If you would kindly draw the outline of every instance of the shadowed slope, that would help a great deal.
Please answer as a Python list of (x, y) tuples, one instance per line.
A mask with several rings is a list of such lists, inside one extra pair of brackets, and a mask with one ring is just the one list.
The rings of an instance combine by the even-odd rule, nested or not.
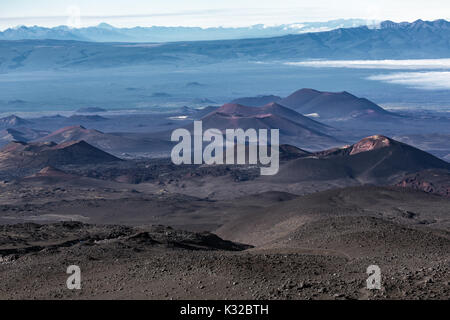
[(410, 146), (383, 136), (378, 135), (365, 138), (353, 145), (329, 150), (316, 153), (312, 156), (291, 161), (280, 168), (280, 172), (272, 179), (287, 182), (313, 180), (355, 179), (363, 183), (393, 183), (405, 174), (411, 173), (427, 169), (450, 169), (450, 164), (430, 154)]

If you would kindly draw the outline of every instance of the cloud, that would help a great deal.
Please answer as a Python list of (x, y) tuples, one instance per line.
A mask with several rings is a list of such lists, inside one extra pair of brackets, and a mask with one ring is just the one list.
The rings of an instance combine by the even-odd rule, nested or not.
[(413, 70), (418, 72), (398, 72), (394, 73), (373, 75), (365, 78), (369, 80), (380, 81), (393, 84), (399, 84), (415, 88), (427, 90), (446, 90), (450, 89), (450, 59), (417, 59), (415, 60), (317, 60), (294, 62), (287, 62), (283, 64), (294, 66), (322, 68), (340, 68), (363, 69), (398, 70)]
[(450, 90), (450, 71), (442, 71), (440, 72), (435, 71), (431, 72), (404, 72), (388, 74), (370, 76), (366, 79), (386, 82), (388, 83), (405, 85), (410, 87), (427, 90)]
[(318, 60), (295, 62), (288, 62), (284, 64), (289, 65), (307, 67), (316, 67), (345, 68), (368, 69), (397, 69), (395, 70), (404, 69), (412, 70), (429, 69), (450, 69), (450, 59), (419, 59), (415, 60), (341, 60)]

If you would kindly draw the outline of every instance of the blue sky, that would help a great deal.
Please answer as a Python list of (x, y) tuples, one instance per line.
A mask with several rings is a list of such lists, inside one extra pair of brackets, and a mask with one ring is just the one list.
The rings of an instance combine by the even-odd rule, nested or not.
[(256, 24), (276, 25), (288, 23), (312, 21), (325, 21), (342, 18), (361, 18), (369, 20), (377, 20), (412, 21), (417, 19), (432, 20), (440, 18), (450, 19), (450, 0), (342, 0), (338, 1), (332, 0), (229, 0), (225, 1), (209, 0), (58, 0), (1, 0), (0, 5), (0, 29), (22, 25), (30, 25), (53, 26), (67, 24), (68, 16), (80, 13), (80, 18), (75, 22), (81, 26), (95, 25), (101, 22), (106, 22), (119, 27), (142, 25), (147, 26), (157, 25), (172, 26), (198, 26), (202, 27), (221, 26), (246, 26)]

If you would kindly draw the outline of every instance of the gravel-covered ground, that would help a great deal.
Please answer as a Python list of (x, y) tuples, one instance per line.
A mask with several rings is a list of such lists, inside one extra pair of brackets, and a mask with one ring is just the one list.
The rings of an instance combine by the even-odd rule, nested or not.
[[(379, 243), (374, 245), (374, 254), (358, 254), (354, 249), (352, 255), (334, 248), (326, 249), (310, 242), (308, 248), (282, 248), (260, 249), (225, 241), (209, 233), (195, 233), (179, 231), (165, 227), (142, 227), (96, 226), (77, 223), (60, 223), (51, 225), (22, 224), (0, 227), (0, 280), (0, 299), (192, 299), (450, 299), (448, 238), (437, 235), (430, 235), (424, 241), (435, 241), (435, 246), (424, 247), (420, 244), (405, 247), (400, 240), (398, 247), (382, 255)], [(373, 263), (379, 265), (382, 273), (382, 290), (366, 290), (366, 268)], [(66, 286), (68, 265), (77, 265), (81, 268), (82, 290), (69, 290)], [(380, 232), (388, 232), (388, 228), (381, 227)]]

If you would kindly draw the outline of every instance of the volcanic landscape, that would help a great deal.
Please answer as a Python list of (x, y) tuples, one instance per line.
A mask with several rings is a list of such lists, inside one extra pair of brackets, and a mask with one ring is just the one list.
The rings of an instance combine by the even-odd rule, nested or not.
[[(286, 98), (267, 96), (240, 98), (223, 105), (200, 109), (182, 108), (166, 113), (109, 116), (95, 110), (69, 117), (49, 116), (25, 119), (15, 116), (0, 119), (2, 147), (0, 153), (0, 299), (390, 299), (450, 299), (450, 166), (444, 154), (424, 151), (396, 139), (407, 125), (434, 122), (436, 126), (449, 124), (449, 119), (430, 120), (384, 110), (373, 102), (346, 92), (331, 93), (302, 88)], [(258, 165), (174, 165), (170, 158), (172, 129), (181, 127), (191, 130), (193, 120), (202, 120), (204, 128), (280, 129), (280, 170), (275, 176), (261, 176)], [(82, 275), (82, 290), (68, 290), (66, 269), (69, 265), (79, 265)], [(367, 269), (369, 265), (379, 265), (382, 277), (382, 290), (366, 289)], [(135, 124), (147, 118), (152, 120), (152, 130)]]

